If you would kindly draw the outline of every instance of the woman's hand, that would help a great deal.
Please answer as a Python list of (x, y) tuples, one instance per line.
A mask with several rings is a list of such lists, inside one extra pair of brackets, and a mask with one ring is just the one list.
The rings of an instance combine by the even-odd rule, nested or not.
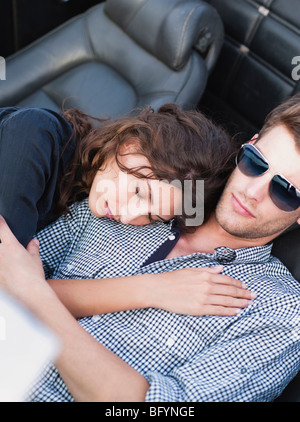
[(146, 379), (126, 363), (103, 346), (80, 326), (63, 305), (45, 280), (40, 258), (38, 245), (34, 241), (30, 242), (26, 250), (16, 239), (2, 217), (0, 217), (0, 286), (29, 306), (34, 313), (57, 334), (61, 342), (61, 348), (60, 353), (55, 363), (60, 374), (63, 378), (75, 400), (88, 402), (95, 401), (111, 402), (120, 401), (144, 401), (149, 384)]
[(54, 293), (46, 283), (43, 269), (42, 262), (39, 256), (39, 247), (37, 241), (34, 239), (29, 243), (26, 249), (19, 243), (13, 234), (2, 216), (0, 216), (0, 237), (1, 241), (0, 246), (0, 287), (4, 289), (9, 293), (14, 296), (26, 305), (30, 306), (39, 300), (38, 296), (43, 297)]
[(213, 268), (204, 267), (200, 268), (187, 268), (160, 274), (153, 283), (148, 285), (150, 290), (148, 293), (152, 307), (160, 308), (174, 313), (198, 316), (210, 315), (229, 316), (237, 315), (242, 309), (246, 307), (255, 299), (256, 295), (250, 291), (246, 289), (242, 282), (229, 276), (220, 274), (223, 268), (221, 265)]

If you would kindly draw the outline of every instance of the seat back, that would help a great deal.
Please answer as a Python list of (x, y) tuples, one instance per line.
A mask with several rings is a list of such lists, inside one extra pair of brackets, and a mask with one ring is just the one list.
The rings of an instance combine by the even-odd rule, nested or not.
[(292, 273), (296, 280), (300, 281), (300, 228), (297, 224), (292, 230), (288, 231), (275, 239), (273, 243), (272, 254), (280, 259)]
[(215, 116), (227, 126), (232, 133), (242, 132), (240, 136), (242, 142), (246, 141), (261, 128), (266, 115), (275, 107), (288, 97), (300, 91), (299, 51), (300, 35), (300, 13), (299, 0), (205, 0), (210, 4), (215, 7), (223, 20), (225, 31), (225, 38), (223, 47), (213, 73), (208, 83), (208, 88), (203, 98), (205, 106), (216, 111)]
[(119, 116), (138, 106), (150, 105), (155, 109), (168, 102), (176, 102), (184, 108), (196, 107), (207, 83), (207, 76), (213, 67), (223, 42), (223, 25), (215, 9), (202, 0), (107, 0), (64, 24), (11, 57), (7, 61), (7, 79), (1, 90), (0, 106), (12, 105), (45, 107), (58, 111), (64, 102), (65, 108), (77, 107), (89, 114), (97, 116), (104, 115)]

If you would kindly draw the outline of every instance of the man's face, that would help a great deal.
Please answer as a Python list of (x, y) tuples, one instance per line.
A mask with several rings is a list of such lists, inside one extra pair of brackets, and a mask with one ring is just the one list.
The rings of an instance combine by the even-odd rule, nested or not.
[(216, 209), (216, 218), (218, 223), (224, 230), (232, 235), (242, 238), (255, 239), (269, 237), (268, 241), (286, 229), (296, 221), (300, 224), (300, 206), (297, 210), (288, 213), (280, 210), (274, 204), (270, 198), (269, 193), (269, 185), (274, 174), (280, 174), (290, 181), (294, 186), (300, 189), (300, 153), (296, 148), (295, 142), (292, 136), (284, 126), (277, 126), (264, 135), (255, 145), (267, 160), (270, 166), (270, 170), (258, 177), (251, 177), (244, 175), (237, 167), (234, 171), (229, 180)]

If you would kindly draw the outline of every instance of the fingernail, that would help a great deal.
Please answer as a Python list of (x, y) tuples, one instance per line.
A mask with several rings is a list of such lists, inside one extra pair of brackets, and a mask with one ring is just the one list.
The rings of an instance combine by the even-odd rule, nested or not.
[(242, 287), (244, 288), (248, 288), (247, 287), (245, 283), (242, 283)]
[(33, 238), (33, 242), (38, 246), (39, 246), (39, 240), (35, 238)]
[(250, 295), (252, 299), (255, 299), (257, 296), (257, 294), (253, 292), (251, 292), (251, 295)]

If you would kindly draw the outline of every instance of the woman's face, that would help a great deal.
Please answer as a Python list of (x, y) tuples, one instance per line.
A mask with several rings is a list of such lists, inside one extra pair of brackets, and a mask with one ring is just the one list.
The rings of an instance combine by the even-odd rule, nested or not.
[[(93, 214), (98, 217), (105, 217), (112, 218), (125, 224), (138, 225), (146, 225), (154, 221), (161, 220), (169, 220), (180, 213), (182, 200), (182, 192), (180, 188), (169, 183), (151, 179), (144, 179), (122, 172), (115, 160), (111, 159), (107, 164), (104, 169), (97, 172), (92, 184), (89, 197), (89, 206)], [(142, 166), (149, 166), (149, 162), (144, 156), (132, 153), (136, 150), (129, 146), (121, 149), (121, 154), (125, 153), (128, 155), (121, 155), (118, 160), (125, 166), (130, 169)], [(143, 170), (145, 175), (150, 174), (148, 169)]]

